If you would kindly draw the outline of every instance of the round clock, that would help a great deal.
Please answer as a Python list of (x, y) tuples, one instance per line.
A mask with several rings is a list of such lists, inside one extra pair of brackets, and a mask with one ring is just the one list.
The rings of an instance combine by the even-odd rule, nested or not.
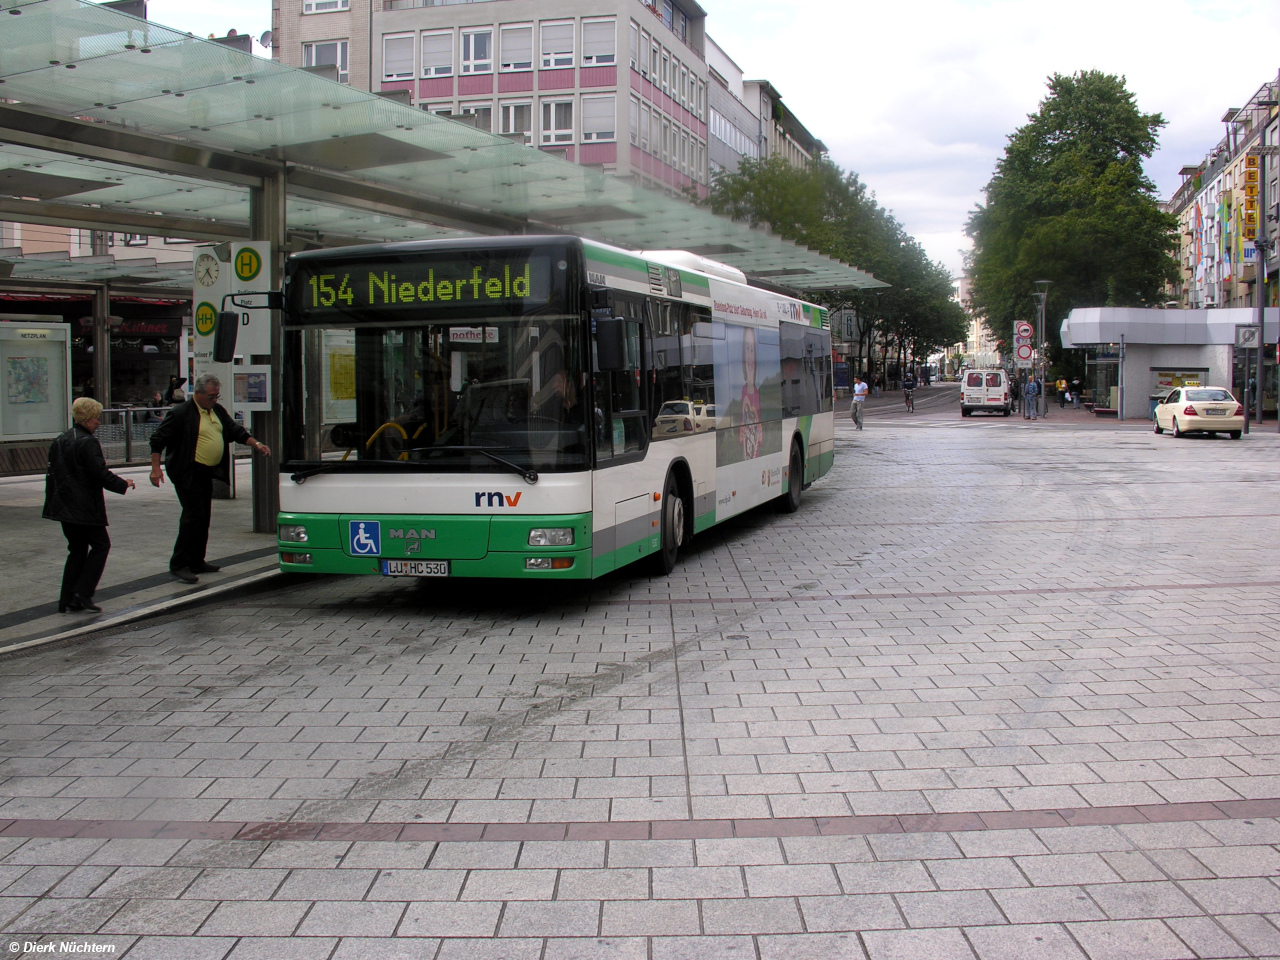
[(206, 252), (197, 257), (194, 268), (196, 282), (203, 287), (210, 287), (217, 281), (219, 274), (219, 263), (216, 257)]

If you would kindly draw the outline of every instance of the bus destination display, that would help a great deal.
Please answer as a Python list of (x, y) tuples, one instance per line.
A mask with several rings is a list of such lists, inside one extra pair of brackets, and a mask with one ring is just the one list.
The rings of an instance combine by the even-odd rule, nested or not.
[(443, 309), (464, 306), (539, 306), (549, 301), (551, 289), (550, 258), (537, 256), (507, 261), (488, 260), (361, 262), (348, 265), (302, 264), (293, 277), (291, 299), (297, 312), (303, 316), (339, 312), (395, 311)]

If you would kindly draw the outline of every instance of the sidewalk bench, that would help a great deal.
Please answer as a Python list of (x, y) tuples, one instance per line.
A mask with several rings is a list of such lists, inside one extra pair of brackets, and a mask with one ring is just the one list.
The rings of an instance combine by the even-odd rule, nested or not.
[(1094, 406), (1093, 412), (1095, 415), (1100, 417), (1105, 416), (1116, 416), (1118, 411), (1114, 408), (1108, 408), (1098, 407)]

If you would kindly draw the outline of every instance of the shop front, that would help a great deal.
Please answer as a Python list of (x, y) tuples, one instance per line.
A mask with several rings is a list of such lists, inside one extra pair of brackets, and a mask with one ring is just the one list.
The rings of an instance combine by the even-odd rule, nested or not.
[[(1085, 399), (1099, 409), (1118, 410), (1125, 419), (1150, 419), (1153, 399), (1179, 386), (1208, 385), (1229, 387), (1242, 400), (1246, 394), (1245, 356), (1234, 348), (1237, 326), (1256, 323), (1257, 312), (1251, 308), (1177, 310), (1126, 308), (1085, 308), (1073, 310), (1062, 323), (1061, 334), (1063, 349), (1082, 349), (1086, 360)], [(1266, 309), (1263, 386), (1264, 408), (1274, 414), (1277, 394), (1275, 343), (1280, 326), (1277, 308)]]

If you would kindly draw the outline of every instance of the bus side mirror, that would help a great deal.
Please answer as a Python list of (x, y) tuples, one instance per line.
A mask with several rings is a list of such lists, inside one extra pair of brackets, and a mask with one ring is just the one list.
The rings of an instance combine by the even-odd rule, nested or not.
[(219, 313), (214, 333), (213, 358), (215, 363), (230, 363), (234, 361), (235, 352), (238, 330), (240, 323), (240, 315), (233, 311), (224, 311)]
[(619, 371), (625, 369), (625, 336), (624, 327), (625, 321), (621, 318), (595, 319), (596, 353), (598, 369), (602, 372)]

